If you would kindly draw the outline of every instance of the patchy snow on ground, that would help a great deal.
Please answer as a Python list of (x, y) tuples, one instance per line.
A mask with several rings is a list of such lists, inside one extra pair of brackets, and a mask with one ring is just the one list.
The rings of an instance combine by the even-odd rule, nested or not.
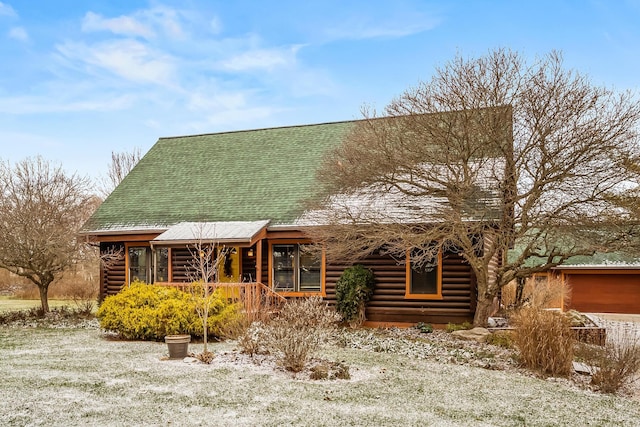
[[(208, 348), (217, 355), (209, 365), (178, 360), (166, 360), (167, 349), (164, 343), (115, 340), (95, 327), (83, 327), (49, 328), (0, 327), (0, 371), (4, 374), (0, 386), (0, 425), (45, 425), (49, 426), (114, 425), (318, 426), (364, 426), (431, 425), (435, 426), (640, 425), (640, 403), (627, 397), (598, 394), (582, 387), (568, 379), (540, 379), (517, 368), (510, 351), (497, 347), (455, 340), (443, 332), (421, 334), (414, 330), (346, 330), (336, 337), (335, 342), (321, 351), (317, 358), (346, 364), (350, 368), (351, 380), (310, 380), (306, 371), (295, 375), (282, 369), (268, 356), (250, 356), (239, 353), (234, 342), (212, 343)], [(190, 344), (190, 352), (202, 352), (202, 344)]]

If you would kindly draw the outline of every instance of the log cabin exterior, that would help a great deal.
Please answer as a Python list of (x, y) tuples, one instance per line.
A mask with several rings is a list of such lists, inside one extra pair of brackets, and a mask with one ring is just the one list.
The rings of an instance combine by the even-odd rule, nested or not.
[[(165, 138), (160, 139), (108, 197), (85, 225), (81, 234), (99, 244), (101, 253), (121, 250), (125, 256), (101, 270), (100, 298), (114, 294), (136, 279), (152, 283), (178, 286), (189, 281), (190, 246), (199, 238), (195, 228), (204, 224), (214, 230), (211, 240), (232, 247), (221, 281), (230, 283), (257, 282), (284, 297), (320, 295), (330, 302), (335, 301), (335, 284), (347, 265), (310, 254), (304, 248), (311, 243), (305, 233), (305, 227), (296, 221), (304, 212), (304, 202), (314, 191), (315, 172), (325, 152), (341, 143), (354, 122), (331, 123)], [(375, 292), (365, 311), (369, 322), (392, 323), (458, 323), (471, 320), (475, 312), (476, 292), (475, 277), (469, 265), (457, 253), (443, 253), (427, 268), (414, 269), (409, 262), (374, 252), (360, 263), (373, 270), (376, 279)]]

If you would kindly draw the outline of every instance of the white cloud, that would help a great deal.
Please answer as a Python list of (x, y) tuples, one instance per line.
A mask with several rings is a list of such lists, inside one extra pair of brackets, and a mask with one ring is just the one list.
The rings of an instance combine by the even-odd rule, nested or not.
[(0, 2), (0, 16), (4, 16), (17, 17), (17, 14), (13, 8), (9, 5), (5, 3)]
[(54, 96), (46, 96), (32, 96), (10, 97), (0, 98), (0, 113), (21, 115), (26, 114), (53, 113), (78, 112), (95, 111), (113, 111), (127, 108), (133, 103), (133, 97), (126, 95), (111, 97), (103, 97), (99, 100), (83, 101), (58, 99)]
[(114, 40), (90, 46), (84, 44), (68, 42), (57, 46), (58, 52), (67, 60), (71, 61), (74, 65), (83, 64), (92, 68), (106, 71), (129, 81), (140, 83), (150, 83), (168, 86), (172, 85), (175, 77), (175, 68), (173, 58), (162, 52), (156, 51), (144, 44), (134, 40)]
[(8, 34), (10, 38), (20, 41), (25, 42), (29, 40), (29, 36), (26, 30), (22, 27), (15, 27), (11, 28)]
[(241, 92), (234, 92), (222, 93), (218, 90), (200, 91), (196, 90), (195, 92), (189, 95), (187, 106), (190, 110), (203, 112), (205, 111), (233, 109), (238, 109), (244, 107), (246, 104), (246, 96)]
[(140, 12), (140, 16), (163, 29), (165, 34), (175, 38), (184, 38), (184, 32), (180, 20), (180, 14), (176, 10), (165, 7), (157, 7)]
[(211, 19), (210, 24), (211, 32), (214, 34), (218, 34), (222, 32), (223, 28), (223, 26), (221, 22), (218, 17), (215, 17)]
[(296, 54), (301, 46), (295, 46), (287, 49), (257, 49), (248, 51), (234, 56), (220, 62), (220, 66), (224, 69), (230, 71), (240, 71), (263, 70), (271, 71), (276, 68), (286, 67), (295, 64), (296, 60)]
[(253, 128), (258, 127), (257, 123), (261, 120), (267, 119), (280, 111), (279, 109), (273, 107), (259, 106), (245, 108), (217, 110), (214, 114), (210, 114), (202, 121), (195, 121), (188, 124), (189, 132), (210, 132), (214, 129), (222, 128), (225, 130)]
[(341, 26), (331, 27), (326, 30), (326, 34), (332, 39), (349, 39), (356, 40), (376, 38), (399, 38), (419, 33), (435, 28), (440, 22), (436, 19), (423, 18), (418, 20), (414, 19), (402, 19), (397, 21), (380, 23), (364, 21), (361, 19), (346, 21)]
[(92, 12), (87, 12), (82, 22), (82, 30), (86, 32), (107, 30), (119, 35), (138, 36), (149, 38), (153, 37), (155, 34), (153, 30), (133, 17), (127, 16), (122, 16), (115, 18), (103, 18), (102, 16)]
[(176, 10), (166, 7), (154, 7), (154, 8), (137, 11), (129, 15), (124, 15), (112, 18), (108, 18), (96, 13), (90, 11), (85, 14), (82, 23), (82, 30), (86, 32), (101, 31), (108, 31), (114, 34), (118, 35), (151, 39), (156, 37), (160, 34), (166, 35), (172, 38), (184, 38), (184, 33), (181, 22), (181, 14)]

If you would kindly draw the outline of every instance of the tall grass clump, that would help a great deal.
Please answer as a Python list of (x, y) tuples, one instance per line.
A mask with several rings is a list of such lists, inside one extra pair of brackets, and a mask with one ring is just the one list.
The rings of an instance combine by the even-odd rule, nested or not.
[(531, 307), (540, 309), (549, 308), (561, 308), (569, 302), (571, 295), (571, 289), (567, 282), (558, 277), (550, 276), (540, 276), (536, 277), (527, 278), (523, 283), (519, 284), (514, 281), (503, 287), (501, 291), (501, 304), (508, 309), (517, 309), (521, 307)]
[(591, 367), (592, 383), (599, 391), (606, 393), (615, 393), (624, 387), (633, 383), (640, 370), (640, 338), (636, 332), (628, 330), (616, 331), (608, 330), (607, 343), (603, 346), (583, 344), (578, 346), (577, 355), (584, 363)]
[(573, 368), (574, 348), (575, 339), (571, 326), (570, 320), (560, 312), (533, 308), (525, 308), (520, 310), (510, 318), (514, 326), (513, 341), (518, 350), (521, 363), (527, 368), (545, 375), (556, 376), (567, 376), (571, 374)]

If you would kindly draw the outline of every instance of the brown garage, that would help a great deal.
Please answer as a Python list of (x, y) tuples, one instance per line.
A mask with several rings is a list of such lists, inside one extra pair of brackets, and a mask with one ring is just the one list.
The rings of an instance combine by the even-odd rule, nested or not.
[(588, 267), (568, 266), (557, 268), (571, 287), (571, 298), (565, 309), (573, 309), (583, 312), (640, 314), (640, 267), (614, 267), (610, 266)]

